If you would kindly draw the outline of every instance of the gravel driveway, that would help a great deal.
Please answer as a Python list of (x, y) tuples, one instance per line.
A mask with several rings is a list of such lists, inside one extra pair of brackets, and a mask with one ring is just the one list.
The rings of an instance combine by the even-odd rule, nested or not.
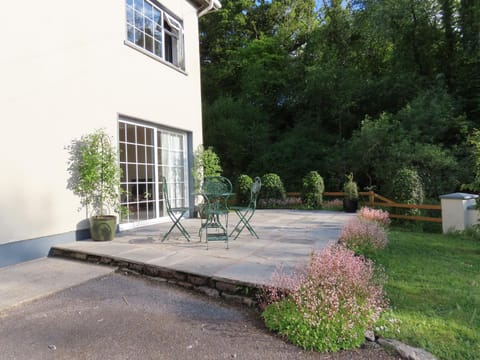
[(132, 276), (113, 274), (58, 293), (0, 314), (0, 359), (174, 359), (375, 359), (388, 360), (399, 359), (376, 347), (333, 354), (322, 354), (306, 352), (289, 344), (266, 330), (255, 311), (203, 296), (171, 285)]

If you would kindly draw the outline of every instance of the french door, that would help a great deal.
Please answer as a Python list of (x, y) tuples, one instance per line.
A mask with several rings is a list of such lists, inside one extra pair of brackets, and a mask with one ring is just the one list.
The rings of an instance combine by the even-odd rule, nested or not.
[(188, 168), (187, 133), (177, 132), (124, 120), (119, 120), (119, 136), (120, 166), (122, 170), (121, 187), (122, 192), (121, 205), (125, 210), (122, 216), (120, 225), (123, 229), (139, 225), (145, 225), (156, 222), (167, 215), (162, 193), (162, 177), (165, 176), (169, 184), (169, 195), (173, 207), (188, 207)]

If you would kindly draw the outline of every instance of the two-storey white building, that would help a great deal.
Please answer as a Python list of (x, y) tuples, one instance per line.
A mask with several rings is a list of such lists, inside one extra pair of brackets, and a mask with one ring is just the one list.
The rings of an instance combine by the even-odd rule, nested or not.
[(131, 211), (120, 225), (120, 229), (162, 221), (166, 214), (158, 189), (159, 178), (165, 174), (174, 182), (177, 202), (192, 206), (191, 164), (193, 151), (202, 141), (202, 127), (198, 30), (198, 17), (221, 6), (218, 0), (94, 0), (75, 1), (52, 0), (45, 2), (10, 1), (5, 3), (0, 14), (4, 48), (0, 54), (0, 105), (1, 127), (0, 154), (0, 267), (45, 255), (52, 244), (89, 237), (85, 210), (79, 211), (79, 199), (67, 187), (69, 154), (66, 148), (72, 141), (98, 128), (104, 128), (118, 142), (120, 165), (123, 171), (122, 186), (126, 193), (121, 202)]

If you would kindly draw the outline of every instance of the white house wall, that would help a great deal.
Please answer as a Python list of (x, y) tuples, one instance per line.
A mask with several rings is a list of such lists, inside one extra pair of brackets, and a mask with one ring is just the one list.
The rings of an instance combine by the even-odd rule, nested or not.
[(117, 142), (118, 117), (122, 115), (191, 132), (194, 148), (202, 142), (199, 56), (198, 43), (198, 21), (195, 8), (188, 1), (170, 0), (160, 1), (164, 6), (183, 20), (185, 33), (185, 73), (176, 70), (124, 44), (125, 38), (125, 2), (121, 0), (91, 0), (77, 1), (51, 0), (46, 2), (30, 1), (10, 1), (5, 3), (0, 14), (3, 48), (0, 54), (0, 98), (1, 120), (0, 163), (1, 167), (0, 194), (0, 244), (74, 232), (85, 227), (85, 211), (77, 211), (80, 201), (66, 188), (68, 176), (67, 168), (68, 152), (65, 148), (74, 139), (97, 128), (106, 128)]

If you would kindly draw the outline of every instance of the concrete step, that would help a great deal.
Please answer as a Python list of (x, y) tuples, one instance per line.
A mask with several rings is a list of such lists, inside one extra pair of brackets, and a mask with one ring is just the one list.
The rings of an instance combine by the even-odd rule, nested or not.
[(39, 298), (44, 297), (80, 284), (92, 279), (110, 274), (116, 270), (110, 267), (80, 262), (72, 260), (56, 258), (41, 258), (39, 259), (5, 267), (0, 269), (0, 313), (10, 308)]

